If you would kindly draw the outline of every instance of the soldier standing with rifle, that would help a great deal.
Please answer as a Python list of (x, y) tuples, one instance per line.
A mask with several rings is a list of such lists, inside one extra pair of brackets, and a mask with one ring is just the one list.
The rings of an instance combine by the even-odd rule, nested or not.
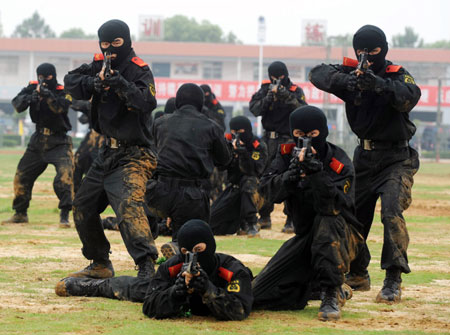
[(57, 173), (54, 180), (53, 186), (56, 194), (59, 199), (60, 219), (60, 227), (65, 228), (70, 227), (69, 220), (69, 212), (72, 208), (73, 192), (73, 158), (71, 137), (66, 134), (72, 128), (68, 116), (68, 110), (71, 103), (66, 97), (63, 86), (57, 83), (56, 70), (53, 64), (43, 63), (37, 67), (38, 81), (31, 81), (11, 102), (18, 113), (22, 112), (29, 108), (32, 121), (36, 124), (36, 130), (31, 138), (24, 155), (19, 163), (14, 180), (14, 194), (13, 207), (15, 214), (9, 219), (2, 223), (28, 223), (27, 211), (32, 195), (32, 189), (35, 181), (45, 170), (49, 164), (54, 165)]
[[(137, 56), (131, 46), (130, 32), (127, 24), (119, 20), (109, 20), (98, 29), (99, 42), (102, 54), (97, 54), (91, 64), (85, 64), (66, 75), (65, 82), (68, 91), (75, 99), (88, 100), (92, 98), (91, 116), (93, 129), (105, 136), (105, 144), (88, 172), (75, 197), (74, 204), (74, 218), (76, 227), (83, 246), (82, 251), (84, 256), (92, 262), (87, 268), (68, 276), (80, 277), (107, 278), (114, 276), (113, 266), (109, 259), (110, 245), (104, 233), (100, 215), (110, 203), (118, 219), (120, 232), (127, 248), (139, 269), (138, 277), (147, 278), (154, 274), (154, 262), (158, 254), (144, 209), (146, 184), (156, 166), (156, 155), (151, 149), (151, 112), (156, 107), (155, 90), (152, 72), (146, 63)], [(112, 64), (110, 71), (108, 61)]]
[[(250, 111), (253, 115), (262, 117), (262, 124), (265, 131), (263, 139), (267, 146), (268, 152), (268, 156), (266, 170), (269, 168), (270, 164), (275, 158), (279, 145), (291, 139), (289, 132), (289, 115), (299, 106), (306, 105), (305, 98), (303, 91), (299, 86), (295, 85), (290, 81), (288, 71), (286, 65), (280, 61), (276, 61), (269, 65), (268, 72), (270, 80), (263, 81), (260, 89), (253, 96), (250, 102)], [(259, 221), (262, 229), (271, 229), (271, 224), (270, 215), (274, 208), (272, 202), (261, 207)], [(283, 232), (292, 233), (293, 229), (292, 221), (289, 214), (285, 213), (288, 215)]]
[[(384, 240), (381, 258), (381, 268), (387, 271), (384, 284), (376, 299), (377, 302), (393, 303), (401, 301), (401, 273), (410, 273), (407, 255), (409, 239), (405, 220), (402, 214), (410, 205), (413, 177), (419, 167), (418, 153), (407, 143), (415, 133), (416, 128), (409, 118), (409, 113), (419, 100), (421, 93), (413, 78), (402, 66), (393, 64), (385, 59), (388, 50), (388, 46), (384, 32), (376, 26), (366, 25), (359, 29), (353, 37), (353, 47), (357, 56), (361, 59), (367, 57), (368, 63), (358, 65), (358, 61), (345, 58), (343, 65), (320, 65), (312, 69), (309, 80), (320, 89), (333, 94), (345, 101), (347, 118), (351, 128), (359, 139), (359, 145), (356, 147), (353, 160), (356, 172), (356, 216), (363, 225), (361, 234), (367, 239), (373, 220), (377, 199), (381, 197), (381, 220), (384, 226)], [(352, 263), (346, 282), (356, 290), (370, 290), (370, 279), (367, 267), (370, 261), (370, 254), (366, 244), (364, 249)]]

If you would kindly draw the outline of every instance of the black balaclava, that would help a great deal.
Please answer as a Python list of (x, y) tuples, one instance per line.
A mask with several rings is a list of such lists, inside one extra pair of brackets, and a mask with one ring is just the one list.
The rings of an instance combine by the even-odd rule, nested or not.
[(165, 113), (162, 111), (157, 111), (154, 115), (154, 120), (155, 120), (164, 115)]
[(176, 100), (175, 97), (172, 97), (168, 99), (165, 106), (164, 111), (165, 114), (171, 114), (176, 110), (175, 101)]
[(111, 54), (117, 54), (117, 57), (111, 61), (111, 65), (113, 68), (119, 66), (127, 57), (131, 50), (131, 42), (130, 31), (128, 25), (124, 22), (120, 20), (115, 19), (106, 22), (98, 29), (99, 45), (101, 41), (102, 42), (108, 42), (112, 43), (116, 38), (123, 38), (124, 42), (122, 46), (118, 47), (115, 47), (111, 45), (105, 49), (100, 47), (103, 54), (107, 51), (111, 52)]
[(270, 80), (272, 80), (271, 76), (278, 78), (283, 75), (286, 76), (282, 79), (281, 83), (283, 86), (288, 87), (290, 82), (289, 78), (289, 74), (288, 70), (286, 66), (283, 62), (278, 61), (274, 61), (276, 62), (271, 63), (268, 68), (268, 72)]
[[(210, 86), (206, 84), (205, 84), (200, 85), (200, 86), (204, 93), (205, 99), (205, 103), (211, 101), (212, 101), (213, 97), (212, 91)], [(209, 93), (208, 95), (205, 93)]]
[(380, 47), (381, 49), (380, 53), (376, 55), (368, 55), (368, 61), (373, 63), (370, 68), (376, 73), (383, 69), (385, 65), (385, 58), (388, 51), (388, 44), (384, 32), (379, 28), (375, 26), (371, 25), (365, 25), (356, 32), (353, 37), (353, 47), (356, 55), (356, 50), (363, 50), (367, 48), (369, 52), (375, 48)]
[[(42, 64), (38, 66), (36, 70), (37, 74), (37, 76), (42, 75), (44, 78), (44, 82), (48, 89), (54, 90), (56, 87), (57, 83), (56, 74), (56, 70), (54, 65), (49, 63), (42, 63)], [(49, 80), (45, 79), (48, 75), (53, 75), (53, 78)]]
[(320, 134), (316, 137), (311, 137), (311, 143), (314, 148), (319, 154), (319, 158), (323, 160), (326, 154), (326, 140), (328, 133), (327, 119), (325, 115), (322, 110), (318, 108), (313, 106), (307, 105), (308, 106), (303, 106), (296, 109), (291, 113), (289, 118), (290, 124), (291, 136), (296, 140), (297, 140), (293, 135), (293, 131), (296, 129), (302, 130), (305, 134), (311, 131), (316, 129), (320, 131)]
[(243, 141), (246, 147), (250, 150), (252, 149), (253, 135), (252, 130), (252, 126), (250, 121), (247, 117), (243, 116), (238, 116), (234, 117), (230, 120), (229, 125), (231, 130), (235, 130), (236, 132), (241, 129), (245, 129), (245, 132), (239, 134), (239, 138)]
[(176, 94), (176, 98), (175, 103), (177, 109), (185, 105), (191, 105), (195, 107), (201, 113), (204, 102), (204, 94), (202, 89), (198, 85), (191, 83), (184, 83), (178, 90)]
[(197, 219), (192, 219), (183, 224), (177, 234), (177, 238), (180, 249), (185, 247), (188, 251), (192, 252), (193, 247), (199, 243), (206, 243), (206, 249), (202, 252), (198, 252), (198, 261), (205, 272), (210, 275), (216, 268), (217, 264), (215, 254), (216, 248), (216, 244), (213, 233), (209, 225), (204, 221)]

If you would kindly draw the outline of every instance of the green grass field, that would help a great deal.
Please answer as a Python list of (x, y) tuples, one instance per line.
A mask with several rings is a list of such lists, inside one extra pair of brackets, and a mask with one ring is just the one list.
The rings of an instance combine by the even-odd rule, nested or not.
[[(89, 264), (81, 255), (81, 244), (74, 228), (64, 230), (58, 227), (57, 199), (53, 191), (52, 182), (55, 172), (52, 166), (36, 181), (29, 213), (31, 223), (26, 225), (0, 225), (0, 334), (232, 334), (257, 334), (261, 333), (288, 334), (450, 334), (450, 164), (423, 163), (417, 176), (413, 192), (413, 204), (405, 214), (411, 239), (409, 250), (409, 256), (412, 273), (403, 277), (403, 303), (396, 305), (375, 304), (374, 299), (381, 286), (384, 273), (379, 269), (382, 240), (382, 226), (377, 214), (369, 240), (369, 246), (372, 252), (372, 261), (369, 269), (372, 280), (372, 290), (368, 292), (356, 292), (344, 308), (342, 319), (337, 322), (324, 323), (317, 320), (319, 302), (314, 301), (303, 311), (270, 312), (258, 310), (243, 322), (218, 322), (212, 318), (196, 317), (160, 321), (147, 318), (141, 312), (141, 304), (97, 298), (72, 297), (62, 298), (55, 295), (54, 290), (55, 284), (68, 273), (79, 269)], [(218, 237), (218, 251), (232, 254), (239, 258), (257, 274), (288, 236), (279, 232), (285, 219), (278, 205), (273, 216), (274, 226), (271, 231), (263, 231), (260, 239), (249, 239), (242, 237)], [(21, 156), (18, 151), (2, 151), (0, 171), (0, 221), (10, 216), (13, 191), (12, 182), (17, 164)], [(107, 235), (111, 243), (113, 252), (111, 256), (117, 275), (135, 275), (134, 265), (125, 248), (118, 232), (108, 231)], [(157, 239), (158, 247), (169, 239), (165, 237)], [(105, 215), (113, 213), (109, 208)]]

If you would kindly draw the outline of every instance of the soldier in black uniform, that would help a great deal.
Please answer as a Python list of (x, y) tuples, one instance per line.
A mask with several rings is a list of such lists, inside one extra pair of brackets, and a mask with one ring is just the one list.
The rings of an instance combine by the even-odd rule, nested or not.
[(223, 129), (224, 133), (226, 128), (225, 125), (225, 113), (223, 107), (217, 99), (215, 95), (212, 91), (210, 86), (206, 84), (199, 85), (204, 93), (205, 98), (204, 105), (204, 112), (208, 117), (216, 122)]
[(251, 238), (260, 234), (257, 228), (257, 212), (263, 202), (258, 192), (259, 178), (264, 170), (267, 158), (267, 149), (266, 145), (253, 135), (251, 122), (246, 116), (237, 116), (230, 120), (230, 129), (232, 134), (230, 138), (233, 149), (233, 160), (227, 168), (227, 180), (229, 184), (226, 189), (222, 192), (212, 206), (211, 221), (209, 222), (215, 235), (233, 234), (237, 232), (240, 235), (246, 235)]
[(91, 105), (90, 101), (76, 100), (72, 100), (71, 108), (83, 114), (78, 119), (83, 124), (89, 124), (89, 129), (80, 145), (74, 155), (74, 192), (77, 192), (81, 184), (82, 179), (89, 169), (97, 156), (105, 138), (94, 130), (90, 121), (90, 113)]
[(137, 57), (131, 46), (131, 40), (128, 26), (120, 20), (112, 20), (103, 24), (98, 30), (100, 49), (106, 54), (111, 53), (111, 68), (110, 75), (104, 71), (103, 54), (97, 54), (91, 64), (85, 64), (66, 75), (65, 80), (67, 91), (76, 99), (88, 100), (92, 98), (91, 118), (93, 129), (105, 136), (105, 144), (87, 174), (74, 199), (74, 218), (77, 230), (83, 245), (82, 251), (84, 256), (93, 262), (83, 270), (69, 275), (79, 277), (105, 278), (114, 276), (114, 270), (109, 259), (110, 245), (103, 231), (100, 215), (109, 203), (119, 219), (119, 228), (128, 251), (139, 268), (138, 277), (148, 277), (154, 273), (153, 264), (158, 254), (144, 209), (146, 184), (156, 166), (156, 155), (151, 149), (151, 113), (156, 104), (153, 76), (147, 64)]
[(164, 108), (164, 113), (167, 114), (171, 114), (176, 110), (175, 101), (175, 97), (172, 97), (167, 100), (167, 101)]
[[(213, 233), (206, 222), (199, 220), (190, 220), (183, 225), (177, 234), (182, 253), (161, 264), (152, 280), (125, 276), (107, 279), (73, 278), (65, 278), (56, 285), (55, 291), (58, 296), (99, 296), (114, 299), (144, 302), (143, 313), (150, 317), (159, 319), (183, 316), (189, 311), (196, 315), (211, 315), (220, 320), (243, 320), (250, 314), (253, 301), (251, 286), (252, 272), (238, 260), (231, 256), (219, 253), (215, 253), (216, 245)], [(187, 272), (184, 256), (189, 251), (198, 255), (198, 268), (193, 276)]]
[[(195, 218), (209, 221), (210, 214), (209, 185), (209, 179), (215, 165), (226, 166), (231, 160), (230, 152), (220, 127), (201, 113), (204, 99), (203, 92), (200, 87), (194, 84), (189, 83), (181, 85), (176, 95), (176, 111), (172, 114), (165, 115), (156, 120), (152, 129), (153, 140), (157, 148), (158, 156), (158, 163), (155, 176), (147, 185), (147, 203), (156, 215), (163, 218), (169, 218), (172, 231), (172, 242), (176, 242), (176, 234), (184, 222)], [(178, 252), (176, 243), (167, 243), (162, 246), (161, 251), (165, 257), (170, 257)]]
[(59, 199), (60, 219), (60, 227), (65, 228), (70, 227), (69, 220), (69, 212), (72, 208), (73, 192), (73, 158), (71, 137), (66, 134), (72, 128), (68, 116), (68, 110), (71, 102), (66, 97), (63, 86), (57, 83), (55, 66), (46, 62), (37, 67), (37, 74), (39, 81), (31, 81), (12, 101), (15, 110), (20, 113), (30, 108), (31, 119), (36, 125), (36, 130), (31, 138), (24, 155), (19, 163), (14, 180), (14, 193), (13, 208), (16, 214), (2, 223), (28, 223), (27, 211), (32, 195), (32, 189), (35, 181), (45, 170), (49, 164), (55, 165), (56, 173), (53, 185), (55, 193)]
[[(321, 65), (314, 68), (310, 74), (311, 82), (320, 89), (334, 94), (345, 102), (347, 118), (351, 128), (358, 137), (360, 145), (355, 148), (354, 161), (356, 173), (356, 211), (358, 220), (363, 224), (362, 235), (366, 240), (373, 220), (377, 199), (381, 196), (381, 219), (384, 226), (384, 241), (381, 259), (381, 268), (386, 270), (386, 278), (382, 289), (376, 298), (377, 302), (396, 302), (401, 300), (401, 273), (410, 273), (407, 257), (407, 248), (409, 241), (406, 225), (402, 212), (408, 208), (411, 202), (411, 188), (413, 184), (413, 177), (419, 167), (418, 153), (410, 147), (408, 142), (415, 132), (416, 128), (409, 118), (409, 113), (419, 100), (421, 93), (413, 78), (402, 66), (394, 65), (385, 59), (388, 48), (385, 35), (377, 26), (365, 25), (357, 31), (353, 39), (353, 46), (358, 57), (366, 48), (368, 52), (369, 69), (364, 72), (355, 71), (357, 60), (344, 59), (344, 65)], [(370, 290), (370, 280), (367, 268), (370, 261), (370, 253), (366, 246), (351, 265), (351, 271), (346, 282), (355, 289)]]
[[(270, 80), (264, 80), (259, 90), (253, 96), (250, 102), (250, 111), (253, 115), (262, 117), (262, 125), (265, 131), (263, 139), (267, 145), (268, 151), (268, 157), (266, 171), (275, 157), (280, 144), (291, 140), (289, 129), (289, 114), (299, 106), (306, 105), (305, 98), (303, 91), (299, 86), (295, 85), (290, 81), (288, 71), (286, 66), (283, 62), (276, 61), (269, 65), (268, 72)], [(271, 229), (271, 224), (270, 214), (273, 210), (273, 204), (268, 203), (259, 211), (260, 215), (260, 223), (262, 229)], [(289, 214), (284, 209), (287, 216), (286, 223), (283, 232), (291, 233), (293, 230), (292, 221)]]
[[(210, 119), (216, 122), (221, 128), (224, 133), (226, 129), (225, 122), (225, 113), (223, 107), (217, 99), (212, 91), (210, 86), (206, 84), (200, 85), (204, 93), (205, 98), (204, 105), (202, 112)], [(212, 201), (216, 200), (218, 196), (223, 190), (226, 177), (226, 172), (222, 171), (215, 167), (211, 176), (210, 179), (211, 184), (210, 197)]]
[(328, 130), (326, 116), (320, 109), (312, 106), (301, 106), (290, 115), (290, 127), (294, 139), (299, 143), (311, 142), (312, 151), (308, 153), (304, 148), (298, 152), (299, 145), (294, 150), (295, 144), (282, 144), (276, 158), (261, 181), (262, 187), (267, 189), (273, 201), (279, 203), (285, 200), (292, 217), (296, 235), (284, 244), (252, 283), (255, 302), (254, 307), (273, 309), (303, 309), (310, 296), (311, 281), (319, 283), (322, 293), (322, 301), (318, 316), (323, 321), (340, 318), (340, 309), (345, 301), (345, 296), (342, 291), (344, 275), (348, 270), (357, 248), (362, 242), (362, 238), (357, 231), (359, 224), (355, 217), (354, 196), (354, 171), (351, 161), (342, 149), (326, 141)]

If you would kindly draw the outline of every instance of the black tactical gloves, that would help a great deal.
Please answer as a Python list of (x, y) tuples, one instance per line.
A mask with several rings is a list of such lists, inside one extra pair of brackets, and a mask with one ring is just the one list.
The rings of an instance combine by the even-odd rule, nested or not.
[(373, 91), (377, 93), (379, 93), (383, 92), (386, 86), (386, 83), (384, 79), (376, 75), (375, 75), (373, 71), (369, 69), (363, 74), (358, 77), (358, 87), (362, 90)]

